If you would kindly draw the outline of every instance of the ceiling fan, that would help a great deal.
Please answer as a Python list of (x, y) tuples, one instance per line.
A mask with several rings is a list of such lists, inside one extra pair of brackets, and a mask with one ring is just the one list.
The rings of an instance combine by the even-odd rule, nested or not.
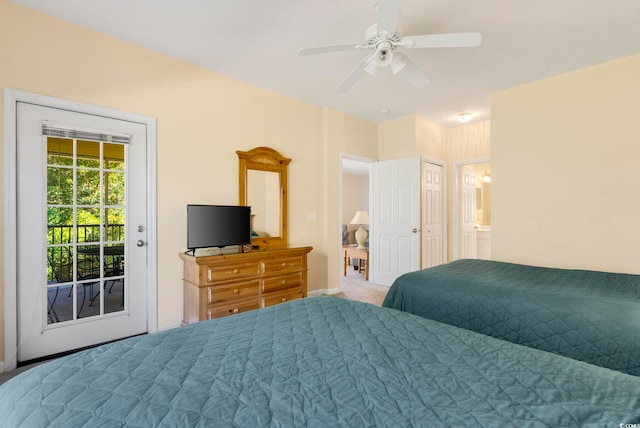
[(297, 55), (302, 56), (359, 49), (366, 49), (373, 50), (373, 53), (363, 58), (353, 71), (346, 78), (338, 88), (339, 92), (347, 92), (361, 76), (364, 71), (375, 76), (378, 68), (390, 66), (393, 74), (402, 73), (414, 87), (420, 88), (425, 86), (430, 82), (420, 69), (406, 56), (398, 52), (397, 49), (464, 47), (478, 47), (481, 42), (481, 34), (476, 32), (464, 33), (450, 33), (408, 36), (402, 37), (395, 33), (402, 0), (378, 0), (377, 7), (377, 22), (369, 27), (365, 34), (365, 39), (364, 43), (347, 44), (301, 49)]

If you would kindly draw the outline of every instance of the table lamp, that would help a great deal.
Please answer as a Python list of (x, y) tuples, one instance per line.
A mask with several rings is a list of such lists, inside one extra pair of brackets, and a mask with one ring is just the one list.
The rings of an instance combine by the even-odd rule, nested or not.
[(360, 225), (359, 229), (355, 232), (355, 237), (358, 244), (358, 249), (366, 249), (365, 244), (367, 240), (368, 232), (364, 229), (363, 224), (369, 224), (369, 219), (367, 211), (357, 211), (353, 218), (350, 222), (350, 224), (358, 224)]

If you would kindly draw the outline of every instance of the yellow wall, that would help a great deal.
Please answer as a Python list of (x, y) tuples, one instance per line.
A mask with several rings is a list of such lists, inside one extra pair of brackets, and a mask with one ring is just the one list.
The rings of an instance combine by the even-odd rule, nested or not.
[(445, 138), (445, 143), (447, 156), (447, 160), (452, 164), (456, 162), (489, 158), (491, 154), (491, 145), (490, 130), (491, 126), (489, 121), (483, 121), (446, 129)]
[[(339, 169), (339, 152), (344, 151), (374, 157), (377, 152), (377, 128), (375, 124), (334, 111), (309, 105), (241, 82), (36, 12), (5, 0), (0, 0), (0, 86), (157, 117), (158, 306), (159, 328), (176, 325), (182, 318), (181, 264), (177, 254), (186, 248), (186, 203), (236, 204), (238, 200), (236, 150), (248, 150), (257, 146), (271, 146), (292, 160), (289, 171), (289, 228), (290, 246), (314, 246), (309, 258), (309, 289), (327, 288), (327, 283), (337, 282), (337, 276), (329, 281), (327, 252), (335, 253), (340, 244), (338, 233), (327, 233), (329, 229), (339, 231), (337, 178)], [(0, 361), (4, 354), (3, 323), (0, 327)], [(307, 222), (307, 212), (317, 212), (318, 222)], [(4, 320), (4, 302), (0, 301), (0, 320)], [(5, 295), (0, 284), (0, 299)], [(0, 137), (4, 131), (0, 122)]]
[(416, 137), (416, 116), (412, 115), (381, 123), (378, 126), (379, 141), (378, 152), (376, 158), (380, 160), (389, 160), (413, 156), (417, 156)]
[(446, 161), (447, 159), (447, 145), (445, 140), (448, 130), (422, 117), (417, 116), (415, 125), (416, 131), (416, 149), (418, 154), (431, 158)]
[(640, 180), (640, 142), (638, 138), (638, 118), (640, 114), (640, 54), (496, 93), (492, 97), (492, 250), (493, 258), (514, 262), (561, 267), (640, 273), (640, 241), (638, 184)]

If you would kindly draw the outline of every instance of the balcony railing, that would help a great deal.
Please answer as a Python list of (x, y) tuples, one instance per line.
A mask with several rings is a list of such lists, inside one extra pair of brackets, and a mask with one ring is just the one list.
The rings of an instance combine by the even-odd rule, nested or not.
[[(73, 252), (69, 246), (63, 244), (96, 245), (100, 242), (100, 228), (104, 227), (103, 242), (123, 242), (125, 238), (124, 224), (110, 224), (106, 226), (96, 225), (77, 225), (75, 229), (78, 236), (74, 237), (74, 227), (70, 225), (47, 225), (47, 242), (49, 246), (47, 250), (48, 265), (47, 270), (47, 280), (49, 284), (53, 283), (70, 282), (73, 278)], [(78, 272), (78, 279), (87, 279), (91, 277), (87, 272), (94, 272), (94, 277), (99, 277), (100, 262), (94, 257), (86, 257), (77, 261), (78, 269), (85, 272)], [(105, 269), (115, 270), (116, 263), (119, 267), (123, 262), (122, 257), (109, 256), (105, 258)]]
[[(77, 239), (74, 239), (73, 233), (74, 227), (71, 225), (47, 225), (48, 245), (70, 244), (75, 242), (80, 243), (94, 243), (100, 241), (100, 231), (101, 225), (76, 225), (77, 235)], [(105, 235), (103, 238), (104, 241), (124, 241), (124, 224), (110, 224), (105, 227)]]

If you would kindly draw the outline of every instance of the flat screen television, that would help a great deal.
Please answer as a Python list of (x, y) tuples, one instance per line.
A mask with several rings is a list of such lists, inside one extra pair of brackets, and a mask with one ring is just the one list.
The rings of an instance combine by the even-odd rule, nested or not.
[(236, 245), (251, 244), (251, 207), (242, 206), (202, 205), (188, 204), (187, 209), (187, 246), (190, 251), (200, 248), (221, 247)]

